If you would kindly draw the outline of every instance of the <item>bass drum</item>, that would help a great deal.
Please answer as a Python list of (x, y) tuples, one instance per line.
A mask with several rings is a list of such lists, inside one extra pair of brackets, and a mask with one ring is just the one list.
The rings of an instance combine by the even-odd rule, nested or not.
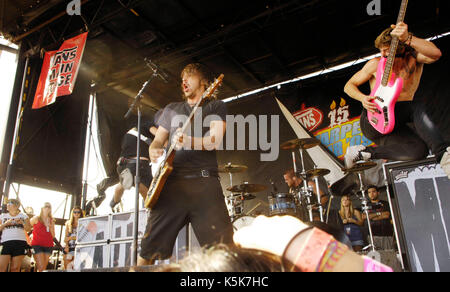
[(255, 218), (256, 217), (250, 216), (243, 216), (236, 218), (232, 223), (234, 232), (235, 231), (237, 231), (243, 228), (244, 227), (248, 226), (252, 223)]

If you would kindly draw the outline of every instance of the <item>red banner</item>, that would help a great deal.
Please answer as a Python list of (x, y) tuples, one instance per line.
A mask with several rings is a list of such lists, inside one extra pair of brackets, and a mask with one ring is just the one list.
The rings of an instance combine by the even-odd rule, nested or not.
[(39, 81), (36, 92), (32, 108), (34, 109), (38, 109), (54, 103), (57, 97), (68, 95), (72, 94), (75, 84), (79, 68), (83, 54), (88, 33), (87, 32), (68, 40), (63, 43), (59, 50), (55, 51), (46, 52)]

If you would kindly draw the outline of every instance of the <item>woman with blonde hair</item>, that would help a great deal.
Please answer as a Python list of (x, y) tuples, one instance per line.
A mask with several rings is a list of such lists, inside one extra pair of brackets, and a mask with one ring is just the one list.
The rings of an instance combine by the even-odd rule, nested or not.
[(341, 199), (341, 206), (339, 212), (340, 217), (344, 226), (344, 230), (352, 243), (353, 250), (357, 252), (362, 250), (364, 244), (363, 235), (360, 226), (364, 226), (364, 222), (360, 211), (354, 209), (352, 202), (349, 195), (344, 195)]
[(52, 208), (50, 203), (45, 203), (41, 210), (40, 215), (32, 218), (30, 222), (33, 227), (33, 231), (32, 248), (34, 257), (36, 264), (37, 271), (40, 272), (44, 271), (47, 267), (49, 260), (53, 250), (55, 234), (55, 221), (52, 215), (51, 208)]
[(66, 230), (65, 233), (65, 240), (64, 238), (65, 245), (64, 252), (65, 250), (64, 261), (64, 269), (67, 270), (69, 266), (69, 264), (73, 262), (75, 250), (78, 222), (79, 218), (84, 218), (84, 213), (80, 207), (76, 206), (71, 211), (70, 219), (66, 222), (65, 226)]

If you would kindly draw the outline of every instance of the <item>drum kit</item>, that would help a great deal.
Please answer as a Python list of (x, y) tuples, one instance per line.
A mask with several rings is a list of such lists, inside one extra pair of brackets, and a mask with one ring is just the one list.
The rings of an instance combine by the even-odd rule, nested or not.
[[(248, 215), (244, 214), (244, 206), (246, 201), (252, 200), (257, 197), (253, 194), (264, 191), (269, 187), (262, 185), (245, 183), (238, 185), (233, 185), (233, 174), (240, 173), (247, 171), (249, 167), (242, 165), (236, 165), (229, 163), (221, 166), (218, 168), (219, 173), (228, 173), (230, 177), (230, 185), (227, 189), (230, 193), (225, 198), (231, 220), (232, 220), (233, 226), (236, 230), (241, 228), (249, 224), (253, 221), (253, 217)], [(251, 210), (252, 211), (246, 212), (249, 214), (260, 205), (258, 205)]]
[[(269, 208), (269, 215), (291, 215), (296, 217), (305, 222), (321, 221), (327, 223), (329, 219), (324, 217), (324, 209), (321, 203), (321, 199), (319, 183), (319, 179), (329, 174), (331, 170), (317, 168), (315, 165), (313, 169), (306, 170), (305, 161), (305, 151), (316, 146), (320, 145), (320, 141), (314, 138), (289, 140), (280, 146), (281, 150), (292, 151), (293, 170), (296, 176), (302, 179), (302, 186), (297, 189), (292, 193), (279, 193), (273, 192), (268, 196)], [(249, 216), (259, 205), (244, 214), (244, 208), (245, 202), (257, 198), (254, 194), (267, 190), (268, 186), (262, 185), (245, 183), (238, 185), (233, 185), (233, 174), (244, 172), (248, 170), (248, 166), (228, 164), (219, 167), (219, 173), (228, 173), (230, 177), (230, 185), (227, 189), (230, 193), (225, 198), (229, 213), (235, 230), (239, 229), (250, 224), (255, 217)], [(373, 162), (358, 163), (353, 167), (349, 169), (341, 169), (345, 173), (355, 173), (359, 178), (362, 208), (366, 215), (369, 230), (370, 244), (366, 249), (370, 247), (375, 250), (372, 231), (368, 211), (368, 202), (362, 177), (363, 172), (376, 166), (377, 164)], [(298, 169), (296, 161), (296, 152), (299, 151), (301, 163), (301, 169)], [(313, 181), (313, 187), (307, 181)], [(328, 210), (329, 212), (331, 200), (329, 202)], [(345, 195), (345, 193), (335, 195)]]

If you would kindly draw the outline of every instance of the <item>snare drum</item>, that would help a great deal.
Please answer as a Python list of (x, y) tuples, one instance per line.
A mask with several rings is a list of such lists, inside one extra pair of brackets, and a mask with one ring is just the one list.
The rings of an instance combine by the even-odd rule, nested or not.
[(241, 216), (234, 220), (232, 223), (234, 231), (236, 231), (251, 224), (254, 221), (255, 217), (251, 216)]
[(269, 199), (270, 215), (289, 215), (296, 216), (297, 214), (297, 210), (295, 202), (295, 198), (292, 194), (286, 193), (279, 193), (274, 196), (270, 196)]

